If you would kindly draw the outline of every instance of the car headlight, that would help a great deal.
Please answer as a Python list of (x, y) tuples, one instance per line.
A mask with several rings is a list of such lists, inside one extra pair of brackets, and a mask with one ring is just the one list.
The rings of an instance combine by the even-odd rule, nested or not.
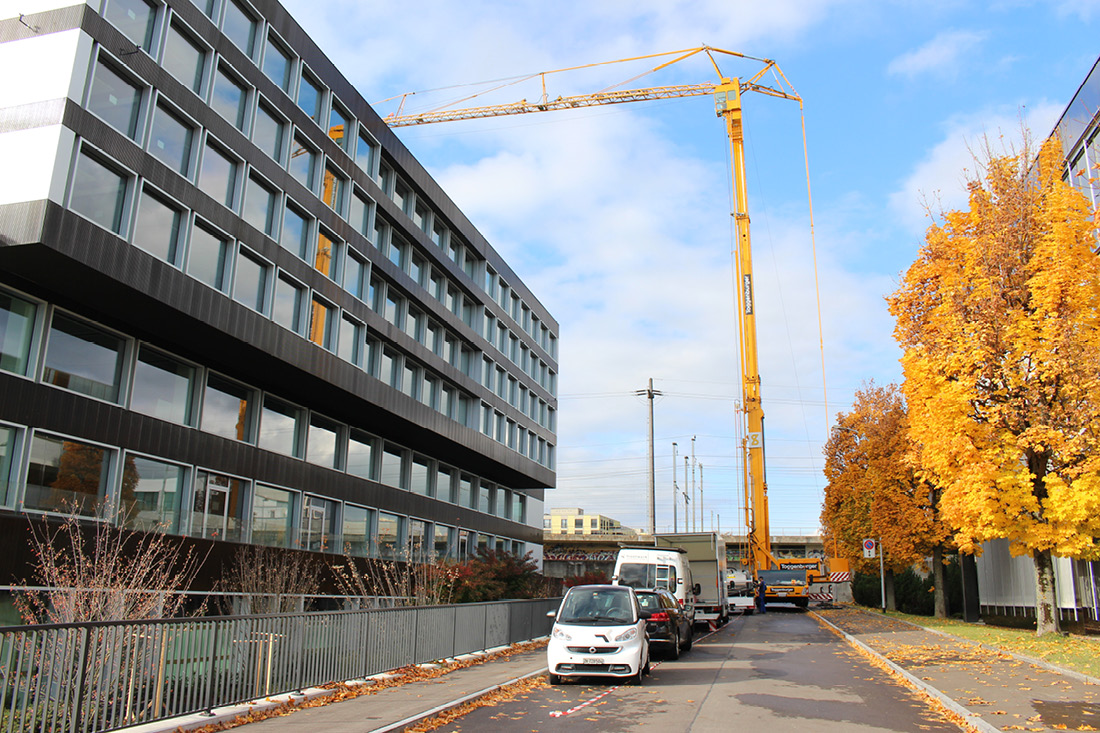
[(571, 641), (572, 637), (560, 628), (555, 625), (552, 630), (552, 638), (565, 641)]
[(621, 642), (629, 641), (637, 638), (638, 633), (635, 627), (630, 628), (614, 638), (614, 641)]

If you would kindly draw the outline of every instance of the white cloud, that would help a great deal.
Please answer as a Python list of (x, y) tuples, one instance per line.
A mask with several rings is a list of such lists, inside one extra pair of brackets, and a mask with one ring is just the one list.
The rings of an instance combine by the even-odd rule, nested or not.
[(953, 30), (942, 32), (919, 48), (896, 57), (887, 65), (887, 73), (912, 78), (923, 74), (954, 75), (962, 64), (965, 56), (980, 45), (988, 35), (984, 32), (962, 31)]
[(890, 197), (890, 207), (913, 233), (923, 232), (931, 222), (924, 207), (926, 202), (935, 214), (942, 210), (960, 209), (966, 205), (966, 179), (976, 171), (975, 154), (980, 154), (987, 138), (995, 151), (1019, 149), (1022, 142), (1021, 123), (1029, 130), (1034, 139), (1040, 140), (1051, 132), (1064, 106), (1044, 101), (1014, 113), (1003, 110), (986, 110), (953, 118), (946, 123), (944, 138), (931, 149)]

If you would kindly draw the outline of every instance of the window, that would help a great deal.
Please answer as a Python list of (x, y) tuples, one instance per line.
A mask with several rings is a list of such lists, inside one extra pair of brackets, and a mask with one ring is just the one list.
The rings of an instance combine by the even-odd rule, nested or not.
[(24, 507), (28, 509), (93, 516), (102, 514), (112, 467), (113, 453), (98, 446), (37, 432), (33, 437), (26, 479)]
[(171, 25), (165, 43), (161, 65), (180, 82), (196, 93), (201, 92), (205, 64), (206, 52), (198, 42), (192, 39), (191, 35), (175, 24)]
[(300, 453), (300, 442), (299, 438), (301, 418), (301, 409), (268, 395), (264, 397), (259, 430), (259, 447), (286, 455), (298, 457)]
[(190, 175), (192, 170), (193, 146), (195, 131), (193, 126), (179, 115), (162, 105), (158, 105), (154, 113), (149, 145), (149, 150), (151, 154), (174, 171), (186, 177)]
[(326, 165), (324, 171), (323, 185), (321, 198), (324, 203), (337, 213), (343, 215), (344, 213), (344, 192), (347, 185), (347, 181), (337, 170), (330, 166)]
[(192, 415), (195, 373), (194, 367), (154, 350), (143, 344), (139, 352), (131, 395), (131, 409), (153, 417), (183, 425), (191, 425)]
[(408, 249), (408, 245), (400, 238), (394, 235), (391, 242), (388, 252), (388, 257), (399, 269), (404, 270), (404, 266)]
[(303, 501), (300, 534), (300, 545), (303, 549), (316, 552), (334, 552), (340, 549), (334, 546), (336, 538), (336, 513), (337, 505), (335, 501), (307, 495)]
[(419, 285), (423, 285), (424, 276), (427, 271), (427, 263), (418, 255), (414, 253), (409, 259), (408, 268), (408, 273), (411, 279)]
[(525, 522), (525, 510), (526, 496), (518, 493), (515, 493), (512, 504), (512, 514), (511, 518), (513, 522), (521, 523)]
[(384, 348), (380, 357), (379, 378), (390, 386), (397, 387), (399, 383), (399, 373), (397, 370), (399, 363), (399, 359), (396, 354), (387, 348)]
[(414, 562), (422, 562), (428, 554), (428, 537), (427, 539), (428, 523), (422, 520), (410, 519), (407, 524), (408, 529), (407, 534), (408, 559)]
[(70, 201), (70, 208), (101, 226), (119, 234), (123, 233), (123, 213), (125, 209), (128, 177), (118, 172), (84, 150), (81, 150), (74, 176)]
[(340, 425), (319, 415), (311, 415), (308, 429), (306, 459), (313, 464), (329, 468), (339, 468), (339, 449), (340, 439), (343, 431)]
[(370, 530), (372, 510), (364, 507), (352, 505), (344, 505), (342, 529), (343, 550), (347, 555), (365, 557), (370, 554)]
[(437, 559), (446, 559), (452, 557), (452, 549), (454, 534), (454, 528), (436, 524), (434, 528), (434, 542), (433, 546), (434, 556)]
[(280, 239), (280, 245), (303, 259), (308, 259), (309, 227), (309, 222), (305, 214), (301, 213), (296, 207), (288, 203), (285, 209)]
[(378, 518), (377, 537), (379, 558), (394, 560), (400, 559), (400, 550), (402, 517), (384, 512), (378, 512)]
[(437, 221), (433, 225), (430, 235), (431, 241), (441, 248), (444, 248), (447, 237), (447, 231), (445, 225)]
[(253, 544), (280, 547), (288, 547), (290, 543), (294, 514), (294, 503), (295, 493), (267, 485), (257, 484), (255, 488), (252, 509), (252, 531), (251, 540)]
[(386, 443), (381, 454), (381, 465), (380, 482), (385, 485), (400, 488), (405, 488), (402, 479), (402, 450), (396, 446)]
[(417, 229), (427, 231), (430, 218), (430, 210), (418, 200), (412, 212), (412, 220)]
[(330, 278), (335, 278), (336, 272), (337, 245), (333, 238), (329, 236), (325, 231), (319, 229), (317, 237), (317, 242), (315, 250), (314, 265), (315, 269)]
[(275, 231), (277, 196), (276, 191), (254, 175), (250, 175), (246, 185), (246, 193), (241, 215), (248, 223), (261, 232), (272, 237)]
[(234, 273), (233, 299), (260, 313), (266, 313), (266, 296), (268, 288), (269, 267), (242, 248), (238, 253)]
[[(0, 291), (0, 370), (26, 376), (30, 365), (31, 348), (36, 312), (36, 306), (32, 303)], [(0, 480), (4, 480), (5, 474), (0, 474)]]
[(92, 112), (120, 132), (133, 139), (138, 138), (138, 125), (140, 117), (141, 87), (116, 71), (101, 59), (96, 64), (86, 106)]
[(326, 350), (334, 350), (335, 344), (336, 315), (337, 309), (314, 296), (312, 302), (310, 332), (309, 339)]
[(452, 479), (452, 474), (450, 469), (441, 466), (437, 469), (435, 481), (435, 497), (440, 500), (444, 501), (453, 502)]
[(308, 73), (302, 73), (297, 98), (297, 105), (311, 118), (320, 125), (323, 99), (323, 90), (320, 84), (312, 79)]
[(226, 36), (248, 56), (251, 57), (255, 48), (255, 44), (257, 24), (250, 13), (233, 0), (228, 0), (225, 7), (222, 29)]
[(348, 293), (361, 300), (365, 300), (366, 294), (365, 290), (369, 277), (369, 263), (352, 254), (350, 248), (344, 260), (343, 287)]
[(284, 136), (285, 124), (266, 103), (260, 102), (257, 107), (252, 133), (252, 141), (264, 152), (277, 162), (283, 163), (285, 158), (284, 144)]
[(55, 313), (50, 331), (43, 375), (43, 382), (101, 399), (115, 402), (119, 401), (125, 346), (124, 340), (88, 324), (70, 318), (60, 313)]
[(228, 239), (211, 231), (200, 225), (196, 225), (192, 231), (188, 260), (187, 273), (218, 291), (225, 291), (228, 284), (226, 274), (226, 260), (228, 252)]
[(376, 153), (377, 145), (365, 129), (360, 129), (355, 150), (355, 160), (357, 164), (368, 176), (372, 176), (373, 172), (373, 163)]
[(371, 216), (373, 203), (362, 193), (357, 190), (353, 192), (350, 201), (350, 206), (348, 218), (349, 222), (354, 228), (358, 232), (369, 239), (369, 235), (371, 230)]
[(288, 170), (297, 181), (310, 191), (314, 190), (316, 162), (318, 158), (316, 151), (309, 147), (302, 136), (296, 134), (293, 139), (292, 151), (289, 163)]
[(148, 0), (110, 0), (104, 14), (106, 19), (135, 44), (147, 52), (151, 51), (156, 11), (156, 6)]
[(461, 506), (469, 508), (473, 498), (472, 479), (468, 476), (464, 474), (460, 476), (458, 484), (458, 494), (456, 503)]
[(292, 61), (291, 56), (274, 37), (269, 35), (266, 45), (263, 63), (263, 72), (284, 91), (289, 93), (292, 74)]
[(429, 493), (429, 482), (430, 474), (428, 461), (425, 457), (415, 456), (411, 463), (410, 482), (409, 489), (415, 493), (427, 496)]
[(14, 463), (14, 457), (19, 454), (19, 431), (12, 427), (0, 426), (0, 505), (9, 506), (14, 502), (14, 490), (17, 482), (12, 474)]
[(404, 331), (409, 337), (415, 340), (419, 340), (421, 329), (421, 325), (423, 321), (423, 315), (416, 310), (410, 307), (404, 320)]
[(210, 106), (235, 127), (241, 130), (245, 130), (247, 107), (247, 88), (223, 67), (219, 66), (214, 78), (213, 89), (210, 102)]
[(148, 189), (144, 189), (139, 203), (137, 220), (135, 224), (132, 240), (134, 245), (159, 258), (172, 264), (178, 264), (179, 256), (179, 247), (182, 230), (183, 212), (171, 205), (166, 203)]
[(357, 366), (362, 364), (364, 340), (364, 326), (344, 315), (340, 323), (337, 353), (339, 357)]
[(204, 471), (196, 472), (190, 531), (192, 536), (240, 542), (245, 519), (245, 505), (247, 482), (240, 479)]
[[(123, 482), (124, 488), (120, 501), (120, 523), (130, 529), (174, 533), (178, 531), (181, 514), (181, 500), (186, 472), (182, 466), (138, 456), (128, 456), (125, 462)], [(126, 486), (133, 486), (128, 492)]]
[(248, 442), (253, 441), (253, 415), (256, 398), (255, 392), (249, 388), (212, 373), (208, 376), (203, 398), (201, 429), (226, 438)]
[(406, 360), (403, 367), (402, 381), (400, 387), (401, 391), (406, 395), (410, 397), (416, 397), (416, 391), (419, 386), (419, 368), (413, 364)]
[(228, 154), (208, 142), (203, 156), (202, 167), (198, 181), (198, 188), (208, 195), (231, 209), (235, 208), (236, 200), (236, 190), (238, 163), (231, 159)]
[(328, 136), (342, 149), (346, 150), (350, 149), (349, 142), (349, 136), (351, 132), (350, 116), (344, 112), (336, 105), (334, 100), (329, 117), (329, 124), (327, 132)]
[(275, 322), (296, 333), (302, 333), (303, 321), (302, 311), (304, 302), (304, 288), (280, 274), (276, 282), (272, 317)]
[(376, 475), (373, 467), (373, 441), (366, 433), (354, 429), (350, 431), (348, 444), (346, 468), (347, 473), (366, 479), (374, 479)]

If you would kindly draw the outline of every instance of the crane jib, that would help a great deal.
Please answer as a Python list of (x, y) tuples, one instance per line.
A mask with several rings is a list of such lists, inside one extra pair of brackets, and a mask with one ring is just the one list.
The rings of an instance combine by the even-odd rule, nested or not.
[(753, 315), (753, 296), (751, 274), (747, 273), (743, 275), (743, 298), (745, 315)]

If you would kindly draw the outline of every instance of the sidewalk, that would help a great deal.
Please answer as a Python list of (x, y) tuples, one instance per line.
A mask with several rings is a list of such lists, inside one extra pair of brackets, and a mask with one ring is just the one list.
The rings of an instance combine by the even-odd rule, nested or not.
[(980, 731), (1011, 730), (1041, 731), (1054, 730), (1100, 730), (1100, 681), (1035, 660), (1028, 660), (950, 635), (915, 626), (907, 622), (852, 608), (814, 611), (818, 616), (841, 631), (859, 646), (863, 646), (962, 717), (970, 725)]

